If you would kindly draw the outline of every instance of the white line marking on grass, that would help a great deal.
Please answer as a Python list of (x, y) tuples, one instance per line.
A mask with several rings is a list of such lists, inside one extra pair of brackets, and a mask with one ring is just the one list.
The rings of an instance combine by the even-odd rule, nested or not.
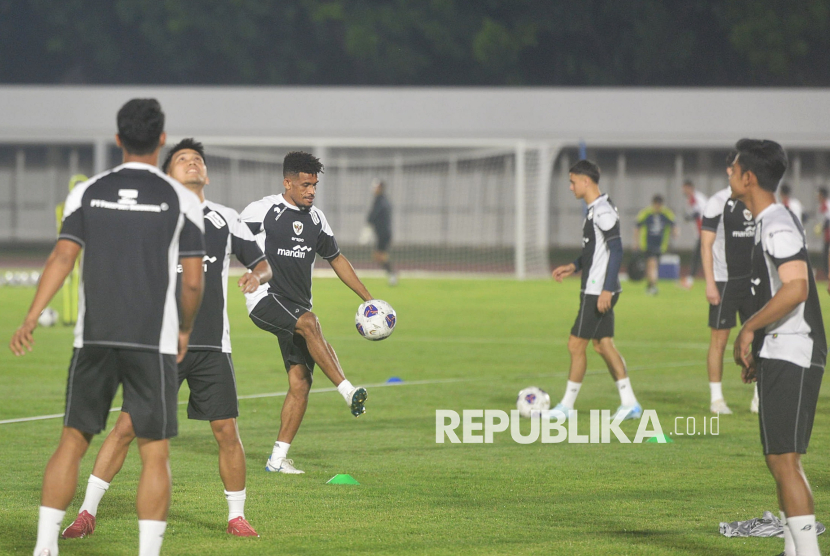
[[(395, 336), (395, 342), (426, 344), (424, 343), (455, 344), (470, 344), (523, 345), (560, 346), (567, 344), (567, 339), (525, 338), (518, 337), (514, 338), (496, 337), (492, 338), (472, 337), (448, 337), (408, 336)], [(709, 349), (709, 343), (693, 342), (629, 341), (614, 341), (618, 346), (636, 348), (687, 349)], [(360, 341), (359, 336), (328, 335), (327, 338), (331, 341)], [(262, 338), (260, 333), (237, 333), (233, 338)]]
[[(396, 383), (379, 383), (366, 385), (367, 388), (394, 387), (455, 383), (489, 380), (493, 377), (476, 377), (474, 378), (456, 378), (419, 380)], [(666, 364), (628, 367), (628, 371), (641, 371), (692, 366), (706, 363), (699, 361), (688, 361)], [(63, 418), (64, 413), (3, 420), (0, 420), (0, 425)], [(237, 396), (239, 400), (281, 397), (287, 395), (287, 391)], [(513, 378), (544, 377), (568, 376), (566, 372), (517, 376)], [(338, 391), (336, 387), (311, 389), (310, 393), (326, 393)], [(607, 374), (607, 369), (587, 371), (585, 375)], [(120, 411), (121, 407), (110, 408), (110, 412)], [(179, 401), (177, 405), (186, 405), (188, 401)]]

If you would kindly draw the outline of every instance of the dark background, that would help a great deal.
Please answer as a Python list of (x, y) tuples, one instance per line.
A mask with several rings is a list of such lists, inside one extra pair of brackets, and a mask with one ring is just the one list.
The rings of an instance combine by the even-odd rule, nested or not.
[(0, 84), (368, 85), (467, 86), (830, 86), (830, 0), (781, 1), (777, 0), (559, 0), (293, 0), (0, 0)]

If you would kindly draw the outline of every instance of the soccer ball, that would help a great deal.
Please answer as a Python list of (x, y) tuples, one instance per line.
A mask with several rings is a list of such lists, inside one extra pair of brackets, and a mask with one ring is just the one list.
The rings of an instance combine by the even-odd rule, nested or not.
[(355, 316), (355, 325), (357, 330), (364, 338), (374, 341), (383, 340), (391, 335), (396, 325), (396, 314), (393, 308), (387, 302), (377, 299), (373, 299), (365, 302), (360, 305)]
[(38, 324), (42, 327), (50, 327), (55, 325), (58, 321), (59, 316), (58, 312), (50, 307), (47, 307), (40, 315), (38, 318)]
[(530, 418), (532, 412), (548, 410), (550, 407), (550, 398), (547, 392), (535, 386), (531, 386), (523, 389), (519, 392), (516, 403), (520, 416)]

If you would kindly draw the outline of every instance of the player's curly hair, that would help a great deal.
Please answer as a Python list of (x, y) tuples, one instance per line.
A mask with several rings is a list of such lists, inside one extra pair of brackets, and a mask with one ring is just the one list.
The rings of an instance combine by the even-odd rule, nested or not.
[(154, 99), (132, 99), (122, 106), (117, 115), (118, 134), (122, 147), (129, 153), (135, 155), (145, 155), (153, 153), (159, 144), (160, 137), (164, 130), (165, 116), (158, 101)]
[(320, 160), (312, 154), (301, 151), (292, 151), (285, 156), (283, 166), (283, 177), (296, 176), (301, 173), (305, 173), (315, 175), (320, 174), (324, 172), (324, 167)]
[(173, 156), (178, 152), (184, 150), (192, 150), (197, 152), (201, 157), (203, 161), (207, 164), (203, 143), (197, 141), (193, 138), (185, 138), (170, 149), (164, 160), (161, 168), (164, 173), (168, 173), (169, 165), (171, 164)]

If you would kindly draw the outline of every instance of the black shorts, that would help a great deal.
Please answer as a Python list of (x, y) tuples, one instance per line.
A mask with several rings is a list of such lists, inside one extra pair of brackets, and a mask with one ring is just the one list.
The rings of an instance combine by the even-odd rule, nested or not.
[(177, 377), (176, 356), (147, 351), (88, 346), (74, 349), (67, 384), (65, 417), (64, 425), (91, 434), (96, 434), (104, 430), (114, 396), (120, 383), (123, 388), (124, 405), (129, 407), (136, 437), (150, 439), (162, 439), (174, 437), (177, 433)]
[(713, 329), (730, 329), (736, 327), (736, 312), (740, 317), (742, 325), (754, 312), (753, 297), (751, 293), (749, 280), (740, 280), (725, 282), (716, 282), (721, 299), (721, 304), (709, 306), (709, 327)]
[(286, 371), (295, 365), (303, 365), (313, 372), (315, 363), (309, 352), (304, 338), (295, 332), (297, 320), (304, 314), (310, 312), (308, 308), (293, 303), (283, 298), (279, 298), (273, 294), (269, 294), (258, 303), (250, 313), (250, 318), (258, 327), (275, 335), (278, 339)]
[(614, 308), (619, 298), (619, 292), (613, 294), (612, 298), (611, 307), (606, 313), (600, 313), (597, 308), (598, 295), (580, 293), (580, 308), (575, 323), (571, 330), (571, 335), (585, 339), (598, 339), (614, 336)]
[(376, 250), (382, 252), (387, 252), (391, 243), (392, 238), (391, 234), (381, 233), (377, 233), (377, 239)]
[(185, 357), (178, 367), (178, 383), (180, 388), (183, 381), (187, 380), (190, 391), (188, 406), (187, 410), (189, 419), (210, 421), (237, 418), (239, 413), (236, 384), (234, 368), (230, 354), (217, 351), (188, 351)]
[(788, 361), (773, 359), (759, 359), (757, 370), (757, 376), (759, 399), (759, 415), (760, 433), (764, 454), (806, 453), (812, 429), (821, 382), (824, 369), (819, 365), (803, 368)]

